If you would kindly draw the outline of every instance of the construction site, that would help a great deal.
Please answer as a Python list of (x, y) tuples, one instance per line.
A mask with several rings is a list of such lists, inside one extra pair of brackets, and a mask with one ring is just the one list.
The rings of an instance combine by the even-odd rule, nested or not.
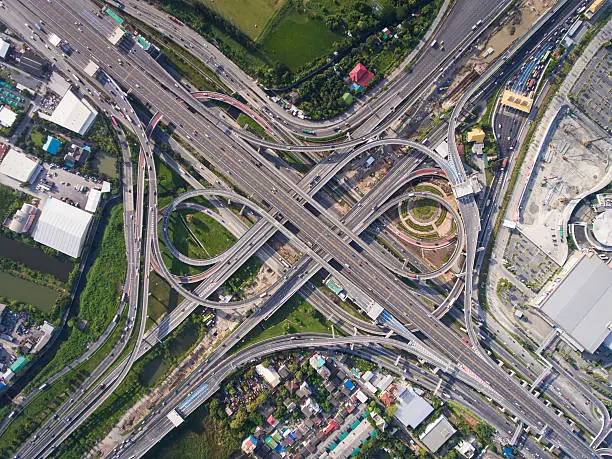
[(580, 200), (609, 183), (612, 179), (612, 144), (589, 127), (590, 121), (571, 111), (562, 110), (550, 127), (547, 138), (533, 167), (530, 179), (521, 201), (521, 217), (517, 228), (544, 252), (559, 264), (564, 264), (566, 251), (561, 248), (566, 244), (567, 223), (574, 209)]

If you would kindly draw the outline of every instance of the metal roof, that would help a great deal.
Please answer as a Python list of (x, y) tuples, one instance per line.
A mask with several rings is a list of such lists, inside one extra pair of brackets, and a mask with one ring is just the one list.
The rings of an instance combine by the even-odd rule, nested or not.
[(557, 323), (581, 346), (587, 351), (592, 353), (599, 347), (609, 334), (612, 321), (612, 309), (609, 304), (612, 297), (612, 270), (596, 256), (584, 256), (561, 282), (556, 289), (543, 304), (542, 309), (547, 315)]
[(59, 125), (73, 132), (83, 135), (93, 123), (98, 113), (85, 99), (79, 99), (72, 91), (68, 91), (64, 96), (53, 112), (51, 117), (39, 111), (40, 117)]
[(403, 425), (415, 428), (423, 422), (433, 411), (433, 407), (424, 399), (411, 390), (405, 390), (398, 399), (397, 411), (396, 411), (395, 416)]
[(41, 167), (37, 158), (19, 152), (14, 149), (10, 149), (0, 164), (0, 173), (8, 176), (22, 183), (31, 181), (40, 171)]
[(419, 436), (420, 440), (434, 453), (457, 431), (448, 420), (443, 416), (440, 417), (428, 425), (424, 433)]
[(48, 198), (43, 209), (40, 217), (33, 232), (33, 236), (34, 240), (75, 258), (79, 256), (82, 248), (93, 216), (90, 213), (53, 198)]

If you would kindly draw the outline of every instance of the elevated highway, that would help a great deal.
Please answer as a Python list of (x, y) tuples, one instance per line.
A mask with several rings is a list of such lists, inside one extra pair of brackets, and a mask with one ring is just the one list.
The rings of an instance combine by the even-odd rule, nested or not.
[[(323, 219), (313, 219), (311, 214), (295, 202), (294, 193), (314, 206), (312, 200), (305, 196), (280, 174), (273, 174), (274, 179), (265, 171), (253, 166), (250, 160), (254, 153), (230, 140), (224, 133), (220, 133), (204, 118), (197, 117), (179, 105), (164, 91), (158, 90), (152, 83), (151, 88), (142, 84), (137, 95), (173, 119), (180, 119), (190, 128), (209, 133), (214, 142), (215, 149), (199, 140), (194, 141), (195, 146), (200, 148), (213, 165), (220, 170), (229, 171), (238, 186), (259, 199), (265, 199), (261, 192), (278, 186), (279, 190), (273, 197), (267, 196), (268, 203), (301, 230), (299, 239), (317, 246), (316, 253), (308, 252), (313, 257), (323, 253), (333, 256), (342, 267), (353, 262), (351, 270), (336, 270), (335, 274), (347, 289), (364, 289), (370, 286), (375, 288), (372, 297), (399, 318), (412, 322), (435, 344), (461, 362), (458, 367), (463, 374), (468, 376), (473, 383), (479, 383), (485, 378), (490, 381), (490, 386), (505, 399), (516, 399), (517, 408), (510, 404), (509, 410), (521, 415), (532, 425), (547, 423), (559, 438), (560, 443), (574, 456), (592, 456), (593, 452), (537, 400), (522, 391), (518, 385), (493, 366), (479, 359), (473, 351), (462, 344), (458, 338), (448, 335), (446, 328), (437, 322), (428, 321), (424, 313), (427, 308), (405, 289), (400, 287), (377, 260), (369, 258), (367, 253), (357, 252), (338, 234), (330, 230), (330, 224), (338, 227), (332, 216), (327, 216)], [(44, 4), (38, 6), (38, 12), (51, 22), (57, 13)], [(103, 50), (92, 41), (97, 53), (103, 54), (117, 52)], [(316, 239), (329, 230), (329, 237)], [(65, 29), (73, 29), (67, 23)]]

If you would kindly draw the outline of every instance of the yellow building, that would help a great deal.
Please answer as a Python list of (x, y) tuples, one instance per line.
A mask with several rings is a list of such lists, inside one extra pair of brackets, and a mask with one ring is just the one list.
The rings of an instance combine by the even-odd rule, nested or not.
[(605, 2), (607, 0), (595, 0), (584, 13), (585, 17), (589, 20), (595, 15), (600, 8)]
[(473, 128), (467, 135), (467, 142), (475, 142), (479, 143), (484, 141), (485, 137), (485, 134), (483, 130), (479, 128)]

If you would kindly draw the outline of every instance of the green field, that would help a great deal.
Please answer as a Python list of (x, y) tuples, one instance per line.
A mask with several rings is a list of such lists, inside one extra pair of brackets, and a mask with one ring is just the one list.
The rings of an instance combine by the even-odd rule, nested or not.
[(236, 237), (220, 223), (211, 217), (201, 212), (194, 212), (184, 208), (180, 213), (187, 223), (189, 228), (199, 243), (203, 246), (203, 250), (207, 257), (213, 257), (222, 253), (231, 247), (236, 241)]
[(415, 200), (412, 210), (412, 213), (419, 219), (424, 221), (432, 218), (438, 206), (436, 202), (428, 198), (419, 198)]
[(233, 350), (234, 352), (247, 347), (261, 341), (281, 335), (310, 332), (317, 333), (327, 333), (331, 334), (331, 323), (328, 321), (316, 310), (297, 293), (288, 300), (272, 317), (261, 325), (255, 328), (244, 337)]
[(148, 316), (156, 321), (162, 316), (170, 312), (179, 304), (182, 299), (182, 297), (170, 287), (166, 280), (162, 278), (156, 273), (152, 273), (150, 277), (150, 283), (149, 285), (150, 293), (148, 305)]
[(314, 19), (305, 14), (290, 9), (283, 13), (283, 17), (279, 19), (278, 24), (274, 26), (260, 39), (259, 43), (266, 54), (271, 58), (286, 65), (293, 73), (312, 60), (325, 55), (329, 53), (333, 42), (340, 39), (341, 35), (331, 31), (327, 28), (324, 22), (318, 19)]
[(224, 0), (220, 1), (210, 0), (199, 0), (204, 4), (228, 19), (250, 37), (254, 42), (260, 36), (269, 20), (271, 19), (277, 9), (283, 4), (285, 0)]

